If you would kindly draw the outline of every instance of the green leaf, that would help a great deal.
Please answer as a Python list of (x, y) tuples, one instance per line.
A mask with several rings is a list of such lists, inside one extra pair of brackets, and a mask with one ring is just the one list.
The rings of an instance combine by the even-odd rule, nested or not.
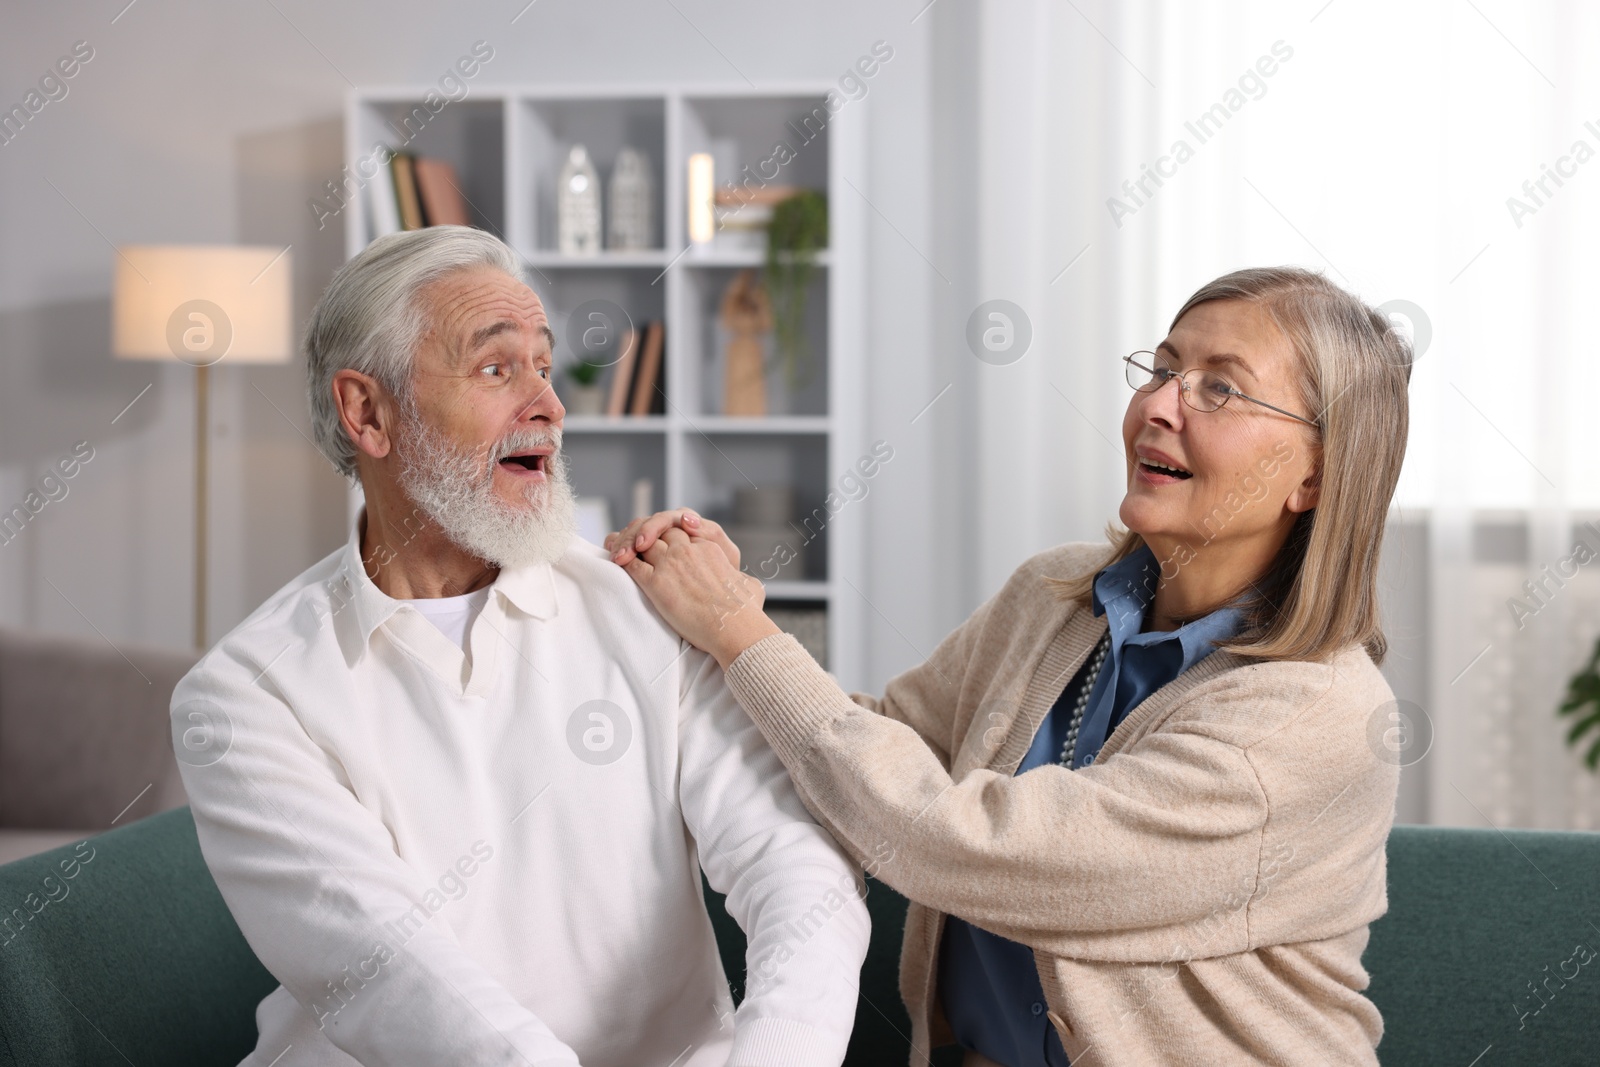
[(1573, 725), (1567, 733), (1567, 741), (1568, 745), (1574, 745), (1581, 736), (1589, 731), (1600, 727), (1600, 710), (1582, 719)]
[[(1566, 697), (1557, 708), (1558, 716), (1577, 715), (1576, 719), (1567, 731), (1565, 741), (1568, 746), (1576, 748), (1584, 736), (1600, 729), (1600, 639), (1597, 639), (1593, 650), (1585, 666), (1569, 680)], [(1596, 737), (1589, 746), (1583, 758), (1586, 765), (1592, 772), (1600, 769), (1600, 737)]]

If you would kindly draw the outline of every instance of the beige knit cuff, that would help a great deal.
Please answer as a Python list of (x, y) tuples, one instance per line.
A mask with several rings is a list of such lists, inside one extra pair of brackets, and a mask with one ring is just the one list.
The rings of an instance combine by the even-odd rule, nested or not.
[(780, 633), (765, 637), (739, 655), (724, 673), (728, 686), (786, 765), (805, 759), (822, 729), (856, 705), (792, 635)]

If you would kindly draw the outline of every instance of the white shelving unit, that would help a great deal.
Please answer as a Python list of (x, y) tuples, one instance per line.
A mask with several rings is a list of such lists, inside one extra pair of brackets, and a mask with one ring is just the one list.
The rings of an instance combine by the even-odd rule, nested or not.
[[(864, 517), (854, 504), (831, 516), (823, 501), (871, 447), (863, 433), (865, 204), (844, 182), (864, 180), (865, 138), (863, 108), (848, 106), (831, 115), (824, 106), (828, 83), (745, 88), (678, 86), (576, 87), (474, 85), (469, 97), (432, 111), (424, 105), (431, 86), (386, 86), (354, 91), (347, 98), (346, 157), (352, 175), (377, 145), (449, 160), (456, 169), (475, 224), (501, 236), (518, 252), (558, 334), (557, 368), (576, 359), (567, 339), (567, 317), (582, 302), (603, 298), (622, 306), (637, 323), (660, 318), (665, 324), (666, 414), (645, 417), (567, 416), (565, 438), (577, 493), (608, 498), (615, 523), (628, 520), (635, 479), (652, 480), (655, 508), (689, 505), (718, 520), (728, 517), (737, 487), (792, 485), (797, 497), (796, 529), (809, 534), (804, 578), (766, 583), (771, 606), (820, 606), (828, 611), (827, 667), (849, 688), (863, 684), (862, 528)], [(707, 247), (687, 248), (686, 160), (695, 152), (713, 153), (719, 188), (731, 179), (819, 189), (828, 197), (830, 247), (820, 255), (805, 319), (814, 370), (809, 385), (789, 395), (779, 373), (768, 377), (768, 417), (733, 417), (720, 414), (722, 332), (716, 319), (723, 290), (740, 269), (761, 267), (762, 249), (719, 239)], [(645, 151), (654, 173), (656, 248), (577, 257), (556, 252), (556, 177), (572, 143), (585, 144), (606, 188), (615, 156), (624, 145)], [(360, 251), (373, 237), (363, 191), (344, 213), (348, 255)], [(793, 157), (774, 162), (781, 142)], [(557, 393), (568, 381), (558, 370)]]

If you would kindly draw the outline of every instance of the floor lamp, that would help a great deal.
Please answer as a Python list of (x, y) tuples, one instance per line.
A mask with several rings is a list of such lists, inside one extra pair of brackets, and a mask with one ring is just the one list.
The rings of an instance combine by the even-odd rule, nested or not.
[(195, 646), (203, 650), (207, 645), (209, 368), (225, 359), (230, 363), (285, 363), (292, 358), (292, 274), (288, 249), (253, 246), (127, 246), (117, 249), (113, 291), (112, 353), (119, 359), (177, 360), (195, 368)]

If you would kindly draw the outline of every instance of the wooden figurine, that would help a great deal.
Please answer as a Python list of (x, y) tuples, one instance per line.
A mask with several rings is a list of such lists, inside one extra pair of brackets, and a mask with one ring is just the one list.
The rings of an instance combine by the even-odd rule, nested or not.
[(767, 414), (764, 359), (764, 337), (773, 327), (772, 310), (768, 294), (752, 270), (743, 270), (736, 275), (723, 294), (719, 320), (729, 336), (725, 351), (723, 412), (728, 415), (761, 416)]

